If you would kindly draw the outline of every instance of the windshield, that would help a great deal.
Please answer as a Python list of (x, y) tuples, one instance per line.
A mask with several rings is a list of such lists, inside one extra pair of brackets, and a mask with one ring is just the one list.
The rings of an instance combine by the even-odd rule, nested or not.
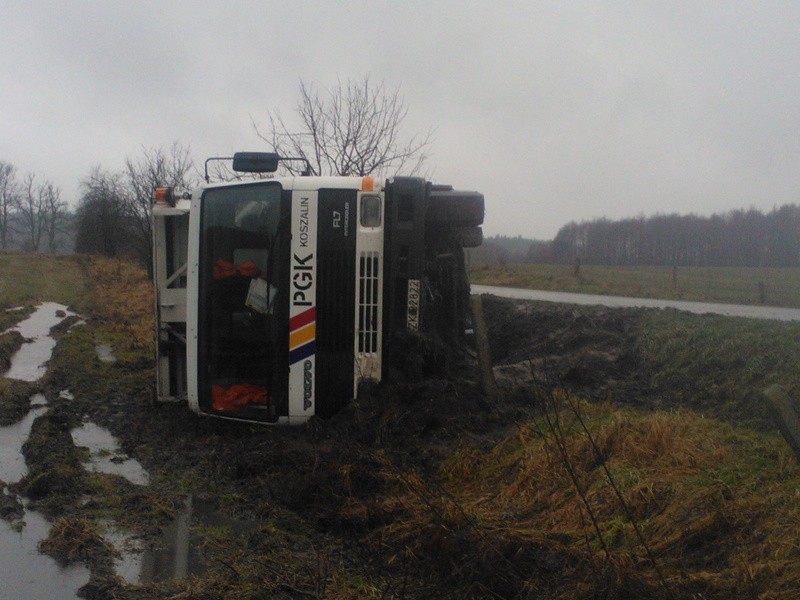
[(288, 201), (282, 201), (282, 188), (276, 181), (255, 185), (245, 185), (207, 190), (202, 197), (200, 252), (200, 306), (198, 322), (199, 402), (201, 410), (256, 420), (271, 420), (283, 413), (282, 407), (286, 402), (286, 377), (277, 366), (286, 363), (285, 327), (279, 325), (287, 322), (286, 290), (282, 293), (274, 283), (287, 280), (279, 272), (288, 261), (275, 258), (288, 252), (288, 240), (281, 233), (281, 223), (289, 209)]

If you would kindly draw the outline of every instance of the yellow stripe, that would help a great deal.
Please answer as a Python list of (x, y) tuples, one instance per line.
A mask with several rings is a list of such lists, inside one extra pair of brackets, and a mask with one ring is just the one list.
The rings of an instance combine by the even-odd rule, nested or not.
[(302, 345), (315, 338), (315, 323), (312, 323), (307, 326), (300, 329), (290, 334), (289, 345), (290, 350)]

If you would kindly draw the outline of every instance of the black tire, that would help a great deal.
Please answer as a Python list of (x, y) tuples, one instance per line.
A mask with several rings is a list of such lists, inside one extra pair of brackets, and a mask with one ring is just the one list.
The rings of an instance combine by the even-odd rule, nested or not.
[(482, 227), (473, 227), (459, 228), (454, 231), (454, 233), (460, 242), (462, 247), (467, 248), (473, 248), (478, 247), (482, 244), (483, 236)]
[(429, 198), (426, 219), (427, 225), (456, 227), (463, 228), (480, 226), (483, 222), (485, 209), (483, 194), (476, 192), (452, 191), (431, 191)]

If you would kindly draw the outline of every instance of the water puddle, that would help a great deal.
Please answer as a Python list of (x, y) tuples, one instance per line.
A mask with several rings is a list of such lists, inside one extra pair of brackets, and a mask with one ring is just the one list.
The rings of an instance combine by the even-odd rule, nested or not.
[(0, 427), (0, 480), (8, 483), (20, 481), (27, 473), (27, 468), (22, 451), (22, 446), (29, 436), (33, 422), (36, 418), (47, 410), (45, 406), (35, 405), (21, 421), (5, 427)]
[(145, 486), (149, 484), (149, 475), (138, 461), (127, 456), (121, 449), (115, 437), (106, 429), (90, 422), (85, 422), (79, 427), (74, 428), (71, 432), (73, 443), (78, 447), (87, 447), (90, 452), (90, 459), (88, 467), (92, 471), (121, 476), (138, 485)]
[(153, 547), (145, 548), (140, 540), (121, 531), (110, 529), (103, 537), (120, 552), (122, 558), (115, 560), (115, 572), (127, 582), (136, 585), (184, 578), (191, 575), (201, 575), (206, 568), (199, 551), (200, 540), (195, 529), (204, 527), (227, 530), (231, 535), (243, 538), (254, 529), (255, 523), (231, 519), (218, 514), (212, 504), (190, 495), (174, 519), (163, 531), (162, 538)]
[(77, 590), (89, 582), (90, 572), (85, 566), (76, 565), (61, 568), (51, 557), (39, 553), (37, 547), (39, 541), (49, 534), (50, 525), (40, 513), (33, 511), (26, 511), (24, 518), (25, 525), (19, 532), (7, 521), (0, 519), (0, 557), (2, 568), (0, 598), (47, 598), (57, 600), (78, 598)]
[(164, 528), (161, 539), (152, 547), (145, 549), (141, 541), (120, 531), (111, 530), (105, 536), (107, 541), (120, 551), (121, 558), (115, 560), (115, 572), (127, 582), (133, 584), (143, 584), (184, 578), (190, 575), (197, 575), (205, 572), (205, 566), (192, 539), (190, 528), (193, 518), (195, 502), (189, 497), (182, 508), (170, 524)]
[(30, 399), (30, 405), (32, 408), (46, 406), (49, 404), (44, 394), (38, 393), (33, 395)]
[(106, 363), (115, 363), (117, 360), (113, 353), (113, 350), (111, 346), (107, 344), (97, 344), (95, 347), (96, 353), (100, 361)]
[[(0, 564), (2, 564), (0, 598), (38, 598), (71, 599), (78, 598), (76, 591), (89, 581), (90, 574), (88, 569), (82, 566), (60, 567), (55, 560), (38, 552), (37, 544), (49, 534), (50, 525), (42, 515), (35, 511), (25, 510), (22, 520), (12, 524), (0, 518)], [(34, 419), (48, 410), (46, 398), (40, 393), (31, 397), (31, 409), (22, 420), (12, 425), (0, 428), (0, 479), (7, 483), (17, 482), (28, 473), (21, 447), (28, 438)], [(2, 493), (9, 493), (6, 487)]]
[(33, 382), (44, 376), (46, 369), (46, 364), (50, 358), (56, 342), (49, 334), (51, 328), (60, 323), (66, 318), (75, 314), (66, 310), (66, 306), (51, 302), (44, 302), (29, 317), (10, 329), (19, 331), (23, 337), (32, 341), (24, 344), (11, 358), (11, 366), (4, 376), (11, 379)]
[[(239, 535), (252, 530), (252, 525), (226, 519), (215, 513), (212, 506), (189, 497), (172, 522), (164, 528), (162, 537), (156, 545), (146, 547), (140, 539), (109, 526), (105, 539), (120, 551), (122, 557), (114, 561), (117, 574), (129, 583), (140, 584), (178, 579), (204, 572), (205, 568), (200, 556), (198, 535), (192, 533), (191, 525), (221, 527)], [(40, 513), (25, 509), (22, 519), (13, 523), (0, 519), (0, 598), (77, 598), (77, 591), (89, 581), (90, 571), (84, 566), (60, 567), (55, 560), (38, 552), (37, 544), (49, 534), (50, 525)], [(73, 314), (60, 304), (48, 302), (39, 306), (35, 312), (12, 328), (31, 341), (24, 344), (11, 360), (11, 367), (4, 377), (26, 381), (36, 381), (44, 375), (56, 342), (49, 334), (51, 329)], [(87, 470), (124, 477), (136, 485), (145, 486), (149, 484), (149, 475), (139, 462), (122, 452), (119, 443), (107, 429), (89, 421), (70, 431), (74, 444), (89, 449), (89, 459), (85, 466)], [(31, 397), (29, 413), (17, 423), (7, 427), (0, 427), (0, 480), (8, 484), (21, 480), (28, 473), (21, 447), (28, 438), (34, 420), (48, 410), (47, 399), (41, 393)], [(96, 351), (100, 361), (111, 363), (116, 361), (111, 345), (97, 344)], [(75, 399), (70, 390), (60, 390), (59, 398), (63, 400)], [(1, 493), (11, 494), (6, 486)]]

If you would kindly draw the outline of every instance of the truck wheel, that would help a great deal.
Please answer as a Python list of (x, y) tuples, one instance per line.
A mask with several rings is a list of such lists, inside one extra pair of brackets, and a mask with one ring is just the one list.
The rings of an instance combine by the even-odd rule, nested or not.
[(476, 227), (457, 228), (454, 232), (462, 247), (467, 248), (473, 248), (481, 246), (483, 239), (482, 227), (474, 226)]
[(430, 192), (425, 222), (429, 225), (444, 225), (454, 227), (475, 227), (481, 225), (484, 219), (484, 196), (477, 192), (449, 191), (435, 191)]

